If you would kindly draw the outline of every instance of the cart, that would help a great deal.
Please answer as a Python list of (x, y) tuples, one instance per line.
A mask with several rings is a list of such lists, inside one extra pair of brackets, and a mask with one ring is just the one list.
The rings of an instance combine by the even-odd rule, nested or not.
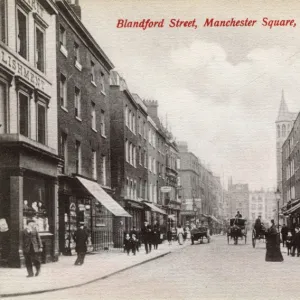
[(231, 243), (229, 242), (233, 239), (234, 244), (237, 245), (238, 243), (238, 239), (240, 238), (245, 240), (245, 245), (247, 242), (247, 236), (246, 219), (240, 218), (234, 218), (230, 219), (230, 225), (227, 231), (227, 240), (229, 245)]

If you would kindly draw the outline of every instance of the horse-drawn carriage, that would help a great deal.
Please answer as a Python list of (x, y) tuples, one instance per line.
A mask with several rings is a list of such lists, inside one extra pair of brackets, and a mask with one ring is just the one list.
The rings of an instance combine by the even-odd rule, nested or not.
[(193, 246), (195, 240), (196, 241), (200, 241), (200, 243), (203, 243), (203, 239), (205, 238), (208, 244), (210, 241), (210, 237), (209, 233), (208, 222), (207, 217), (201, 217), (200, 220), (200, 225), (198, 222), (195, 227), (191, 229), (191, 243)]
[(230, 220), (230, 224), (227, 230), (227, 240), (229, 245), (231, 239), (233, 239), (235, 245), (239, 244), (238, 243), (238, 239), (240, 238), (245, 240), (245, 245), (247, 241), (247, 236), (246, 219), (240, 218), (233, 218), (231, 219)]
[(252, 234), (252, 244), (254, 249), (256, 245), (256, 241), (259, 240), (257, 241), (263, 240), (265, 243), (266, 241), (267, 230), (263, 224), (262, 224), (259, 226), (253, 227)]

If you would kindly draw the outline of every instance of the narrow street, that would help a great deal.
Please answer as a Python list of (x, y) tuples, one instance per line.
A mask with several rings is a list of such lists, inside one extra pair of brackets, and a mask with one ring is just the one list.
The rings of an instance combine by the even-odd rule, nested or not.
[[(180, 299), (270, 299), (299, 299), (300, 286), (299, 281), (299, 274), (300, 258), (294, 257), (289, 257), (284, 253), (284, 262), (280, 263), (265, 262), (265, 244), (261, 241), (254, 250), (251, 245), (250, 234), (246, 245), (240, 239), (238, 245), (228, 244), (225, 236), (213, 237), (211, 244), (196, 244), (177, 251), (169, 255), (103, 280), (77, 288), (56, 292), (19, 297), (16, 299), (89, 299), (118, 300), (141, 299), (145, 300)], [(131, 259), (127, 257), (124, 256), (124, 259)]]

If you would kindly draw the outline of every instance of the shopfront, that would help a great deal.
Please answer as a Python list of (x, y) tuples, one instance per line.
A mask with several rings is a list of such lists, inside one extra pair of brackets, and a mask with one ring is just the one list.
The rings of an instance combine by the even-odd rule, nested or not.
[(123, 233), (114, 229), (114, 222), (116, 217), (126, 218), (131, 218), (131, 215), (129, 214), (104, 191), (98, 183), (81, 177), (63, 177), (60, 182), (59, 205), (60, 227), (60, 252), (65, 255), (71, 255), (75, 253), (75, 249), (74, 234), (78, 227), (79, 223), (84, 222), (86, 228), (89, 233), (88, 251), (92, 251), (109, 250), (123, 244)]

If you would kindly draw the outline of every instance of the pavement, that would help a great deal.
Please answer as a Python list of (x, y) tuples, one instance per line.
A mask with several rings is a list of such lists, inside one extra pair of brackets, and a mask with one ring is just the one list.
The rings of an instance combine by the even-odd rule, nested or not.
[(41, 273), (38, 277), (26, 278), (27, 273), (25, 268), (19, 269), (6, 268), (1, 270), (0, 275), (0, 297), (13, 297), (25, 295), (31, 295), (53, 291), (57, 291), (74, 287), (78, 287), (103, 279), (107, 278), (118, 273), (167, 255), (173, 252), (185, 248), (191, 244), (187, 240), (184, 245), (179, 245), (178, 242), (174, 242), (170, 245), (166, 242), (159, 245), (157, 250), (152, 249), (151, 253), (146, 254), (143, 245), (134, 257), (132, 254), (128, 255), (122, 251), (101, 252), (93, 254), (86, 254), (85, 263), (81, 266), (75, 266), (74, 263), (76, 256), (60, 256), (58, 262), (45, 264), (42, 265)]

